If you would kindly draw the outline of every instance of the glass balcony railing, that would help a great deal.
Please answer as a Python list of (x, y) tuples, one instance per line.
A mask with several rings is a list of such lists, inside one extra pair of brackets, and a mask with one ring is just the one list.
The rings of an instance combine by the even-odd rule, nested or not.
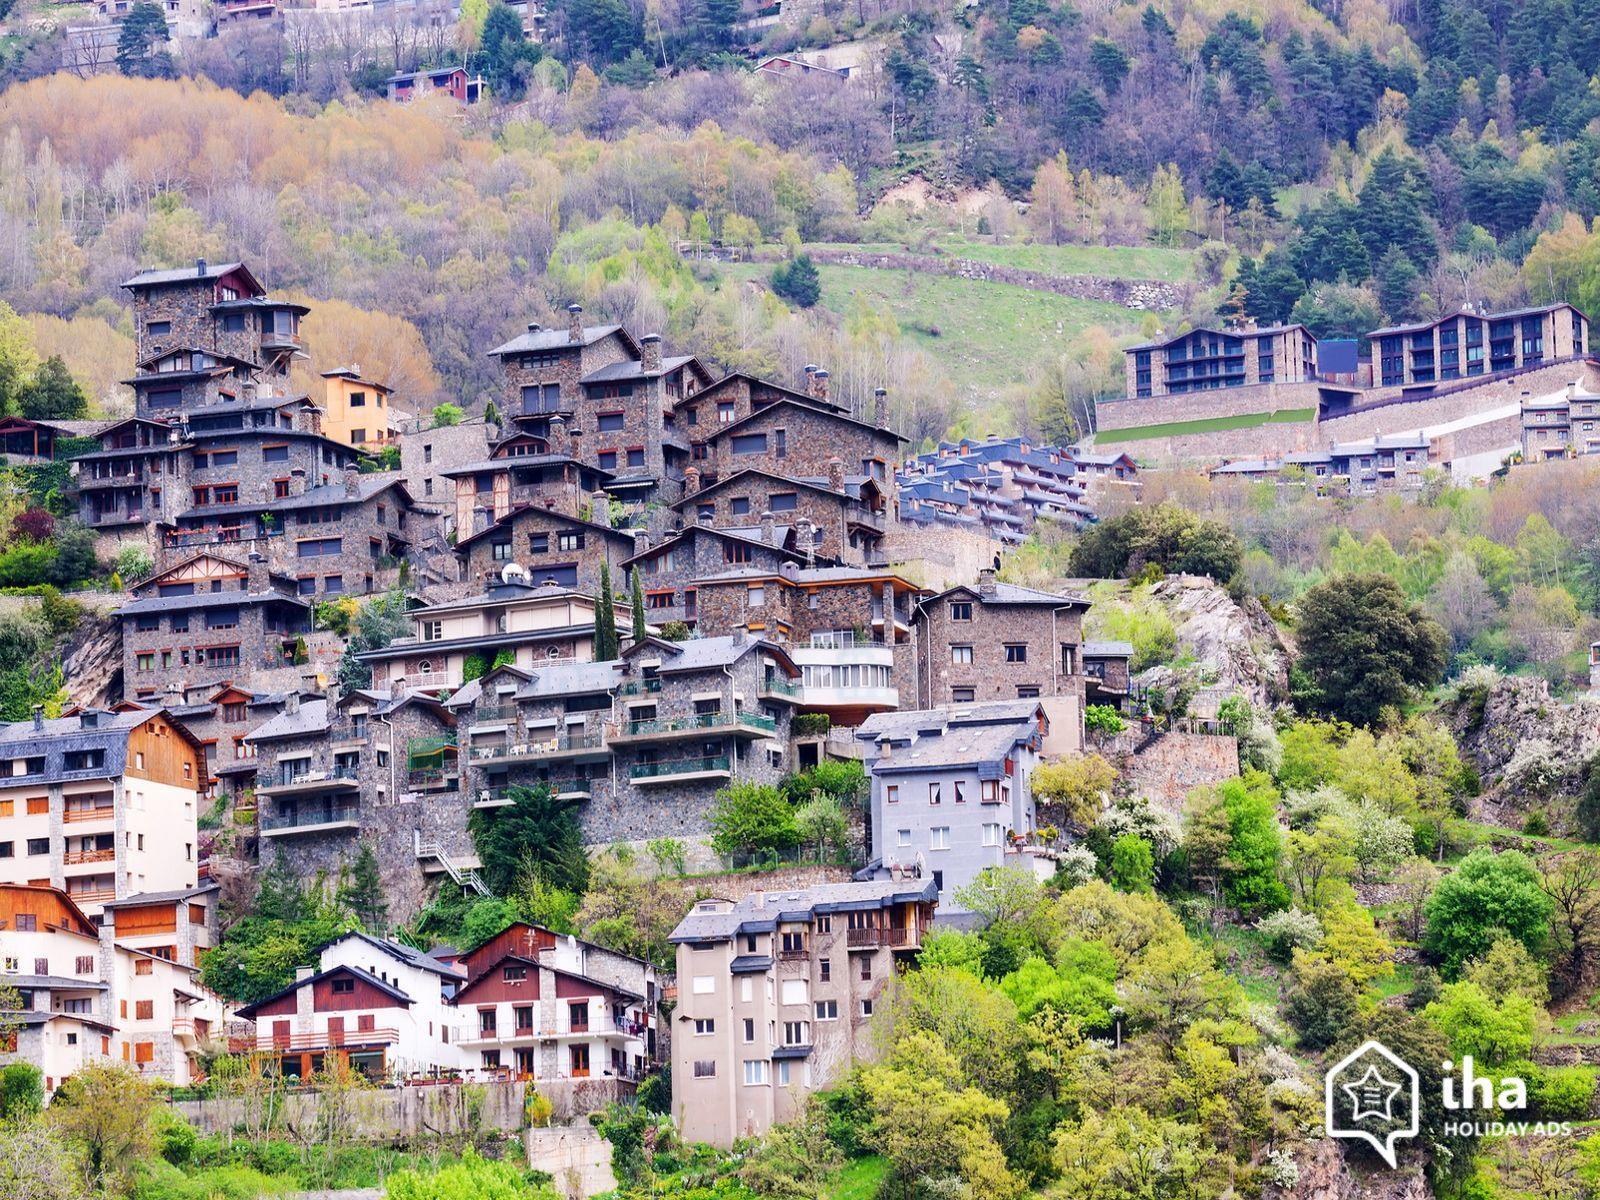
[(619, 686), (617, 690), (618, 694), (626, 696), (659, 693), (663, 682), (658, 678), (647, 678), (639, 680), (627, 682)]
[(630, 768), (630, 779), (656, 779), (673, 776), (714, 772), (725, 772), (730, 770), (730, 759), (726, 755), (637, 764)]
[(623, 722), (620, 727), (622, 734), (629, 737), (663, 733), (693, 732), (719, 729), (739, 725), (752, 727), (769, 732), (776, 731), (776, 721), (762, 714), (741, 711), (696, 714), (688, 717), (647, 719)]

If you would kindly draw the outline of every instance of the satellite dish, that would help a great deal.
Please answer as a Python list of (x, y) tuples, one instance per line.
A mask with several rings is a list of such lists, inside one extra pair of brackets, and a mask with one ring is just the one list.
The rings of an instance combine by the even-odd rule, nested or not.
[(529, 582), (530, 577), (528, 571), (523, 567), (513, 562), (509, 562), (501, 569), (501, 578), (504, 583), (516, 583), (525, 584)]

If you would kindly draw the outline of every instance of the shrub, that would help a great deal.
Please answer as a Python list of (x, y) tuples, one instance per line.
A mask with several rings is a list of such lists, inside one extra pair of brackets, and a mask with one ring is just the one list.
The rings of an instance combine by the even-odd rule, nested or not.
[(1269, 954), (1285, 963), (1291, 962), (1294, 951), (1315, 949), (1323, 940), (1322, 924), (1314, 914), (1303, 912), (1296, 907), (1270, 914), (1257, 922), (1255, 927), (1265, 940)]
[(44, 1095), (41, 1069), (31, 1063), (15, 1062), (0, 1068), (0, 1121), (15, 1120), (38, 1112), (42, 1109)]
[(1146, 892), (1152, 890), (1154, 878), (1154, 856), (1149, 842), (1134, 834), (1128, 833), (1118, 837), (1112, 847), (1110, 871), (1111, 881), (1118, 890), (1130, 892)]
[(792, 849), (801, 843), (802, 835), (792, 807), (775, 786), (745, 782), (737, 782), (719, 791), (710, 821), (713, 830), (712, 847), (725, 856)]
[(1518, 851), (1499, 853), (1482, 847), (1466, 857), (1455, 871), (1440, 881), (1426, 903), (1424, 947), (1438, 961), (1444, 978), (1454, 980), (1468, 961), (1486, 954), (1502, 931), (1523, 944), (1536, 957), (1542, 952), (1547, 938), (1553, 903), (1541, 888), (1538, 873), (1527, 857)]
[(1295, 964), (1295, 983), (1285, 1002), (1285, 1014), (1300, 1034), (1302, 1044), (1311, 1049), (1323, 1049), (1339, 1041), (1354, 1022), (1359, 1010), (1359, 991), (1349, 974), (1336, 964), (1320, 959), (1309, 959), (1297, 954)]
[(440, 428), (456, 426), (460, 424), (464, 415), (462, 408), (456, 404), (444, 403), (435, 407), (432, 414), (432, 428)]

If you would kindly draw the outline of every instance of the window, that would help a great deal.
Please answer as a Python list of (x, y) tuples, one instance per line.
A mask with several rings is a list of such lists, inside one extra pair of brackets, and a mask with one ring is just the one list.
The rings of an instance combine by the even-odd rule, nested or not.
[(8, 859), (14, 857), (14, 841), (0, 842), (0, 859)]
[(331, 983), (331, 992), (334, 994), (353, 994), (355, 991), (355, 981), (351, 978), (335, 978)]
[(154, 1019), (154, 1006), (152, 1000), (138, 1000), (135, 1006), (135, 1020), (148, 1021)]
[(942, 784), (936, 780), (928, 783), (928, 802), (930, 806), (936, 806), (942, 803)]
[(730, 504), (730, 511), (732, 515), (739, 516), (749, 515), (751, 511), (751, 502), (749, 497), (736, 497), (731, 499)]
[(716, 1064), (714, 1060), (696, 1060), (693, 1065), (693, 1076), (698, 1079), (716, 1077)]
[(743, 1065), (744, 1073), (744, 1083), (748, 1086), (764, 1086), (769, 1082), (767, 1073), (768, 1063), (764, 1060), (745, 1060)]
[(975, 689), (971, 687), (957, 687), (951, 689), (951, 703), (972, 703), (975, 699)]
[(748, 588), (748, 605), (753, 608), (760, 607), (764, 607), (765, 599), (765, 588), (761, 585), (753, 585)]
[(75, 973), (81, 975), (91, 974), (95, 968), (95, 959), (91, 956), (80, 956), (76, 957)]
[(1027, 661), (1027, 647), (1025, 643), (1008, 643), (1004, 645), (1005, 655), (1005, 662), (1010, 663), (1021, 663)]
[(161, 337), (170, 334), (171, 330), (171, 325), (170, 321), (163, 320), (161, 321), (152, 321), (147, 323), (147, 335), (151, 337)]
[(768, 509), (773, 513), (795, 511), (797, 507), (797, 493), (788, 492), (770, 494), (768, 500)]
[(623, 430), (625, 425), (625, 414), (621, 412), (598, 413), (597, 420), (597, 429), (601, 432), (614, 432)]
[(767, 448), (767, 438), (765, 433), (736, 435), (732, 440), (732, 453), (736, 455), (763, 454)]
[(364, 443), (367, 439), (365, 429), (352, 429), (351, 434), (351, 440), (353, 444)]
[[(28, 856), (40, 856), (49, 854), (49, 837), (43, 838), (27, 838), (26, 849)], [(18, 928), (22, 928), (19, 923)]]
[(583, 531), (568, 531), (559, 533), (557, 537), (557, 547), (559, 551), (574, 551), (581, 550), (585, 543), (585, 535)]
[(873, 1000), (864, 998), (861, 1002), (861, 1017), (866, 1018), (871, 1017), (873, 1012)]
[(597, 464), (601, 470), (614, 471), (618, 464), (618, 452), (613, 449), (599, 452)]
[(974, 661), (974, 654), (972, 645), (951, 645), (951, 660), (954, 665), (971, 665)]
[(263, 447), (263, 461), (267, 463), (285, 462), (289, 460), (289, 449), (287, 445), (268, 445)]
[(150, 960), (142, 959), (135, 962), (135, 975), (148, 976), (153, 974), (153, 964)]
[(715, 1030), (715, 1019), (707, 1018), (694, 1019), (694, 1032), (696, 1036), (706, 1036), (714, 1034)]
[(717, 406), (717, 415), (719, 424), (729, 424), (734, 420), (735, 412), (735, 406), (733, 402), (719, 402)]
[(692, 983), (692, 994), (714, 994), (716, 981), (714, 976), (694, 976)]
[(998, 847), (1001, 843), (1001, 826), (997, 823), (985, 823), (982, 827), (982, 846), (987, 847)]
[(15, 916), (15, 927), (18, 932), (37, 932), (36, 915), (26, 913), (20, 913)]
[(755, 1039), (755, 1021), (751, 1018), (744, 1018), (742, 1024), (742, 1039), (745, 1044), (753, 1043)]
[(950, 830), (948, 826), (932, 826), (930, 830), (930, 849), (935, 850), (948, 850), (950, 846), (949, 838)]
[(886, 785), (885, 792), (885, 797), (886, 803), (893, 804), (899, 802), (899, 785)]
[(973, 604), (969, 601), (950, 602), (950, 617), (951, 621), (968, 622), (972, 621)]
[(1040, 688), (1036, 685), (1018, 685), (1017, 689), (1017, 695), (1019, 699), (1035, 699), (1040, 697)]
[(810, 1036), (809, 1021), (789, 1021), (783, 1023), (783, 1044), (789, 1046), (810, 1045)]
[(530, 553), (542, 554), (548, 552), (549, 544), (549, 535), (545, 533), (531, 533), (529, 537), (529, 547)]
[(628, 467), (641, 467), (645, 465), (645, 455), (642, 447), (635, 447), (627, 450), (626, 457)]
[(838, 1019), (838, 1005), (836, 1000), (822, 1000), (815, 1003), (815, 1016), (818, 1021), (829, 1021)]
[(527, 969), (525, 964), (509, 964), (503, 968), (502, 977), (504, 982), (521, 982), (527, 979)]
[(819, 960), (819, 977), (821, 982), (829, 982), (831, 979), (831, 959), (824, 958)]

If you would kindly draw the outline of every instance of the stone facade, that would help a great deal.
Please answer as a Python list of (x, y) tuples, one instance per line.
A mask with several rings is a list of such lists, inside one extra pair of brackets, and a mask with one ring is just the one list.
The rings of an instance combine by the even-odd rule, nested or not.
[(898, 461), (901, 438), (887, 430), (801, 401), (785, 398), (764, 405), (741, 420), (718, 426), (697, 444), (696, 461), (704, 479), (711, 480), (754, 469), (785, 477), (828, 477), (835, 471), (834, 460), (841, 460), (845, 476), (859, 475), (875, 480), (891, 504), (893, 500), (893, 465)]
[[(629, 572), (639, 573), (649, 622), (659, 625), (676, 620), (694, 626), (698, 619), (695, 581), (727, 571), (747, 568), (775, 574), (784, 563), (800, 564), (806, 560), (796, 545), (795, 529), (773, 523), (735, 531), (695, 523), (658, 544), (641, 549), (623, 562)], [(726, 626), (707, 626), (719, 633)]]
[(455, 487), (447, 472), (488, 459), (491, 440), (499, 438), (499, 427), (489, 425), (480, 418), (467, 420), (456, 426), (432, 427), (429, 417), (402, 423), (397, 438), (401, 451), (401, 473), (413, 490), (418, 504), (439, 510), (447, 522), (446, 532), (455, 529)]
[(598, 470), (569, 456), (545, 453), (543, 439), (521, 432), (497, 444), (487, 458), (445, 471), (454, 488), (454, 519), (459, 538), (481, 532), (519, 508), (533, 506), (574, 516), (586, 513), (609, 512), (610, 498), (603, 488), (613, 480), (613, 473)]
[(872, 480), (845, 477), (838, 457), (832, 459), (832, 476), (819, 480), (804, 480), (753, 469), (740, 471), (706, 487), (695, 489), (698, 478), (691, 468), (684, 498), (674, 506), (686, 519), (721, 527), (745, 528), (760, 523), (769, 513), (775, 522), (810, 530), (810, 553), (827, 562), (863, 564), (879, 560), (891, 518), (882, 489)]
[[(614, 588), (621, 590), (623, 578), (622, 565), (636, 548), (632, 533), (537, 505), (514, 508), (508, 516), (482, 531), (456, 543), (456, 554), (464, 582), (482, 587), (511, 563), (523, 568), (534, 583), (555, 582), (559, 585), (597, 592), (602, 564), (608, 568)], [(606, 497), (601, 495), (594, 509), (603, 513)]]

